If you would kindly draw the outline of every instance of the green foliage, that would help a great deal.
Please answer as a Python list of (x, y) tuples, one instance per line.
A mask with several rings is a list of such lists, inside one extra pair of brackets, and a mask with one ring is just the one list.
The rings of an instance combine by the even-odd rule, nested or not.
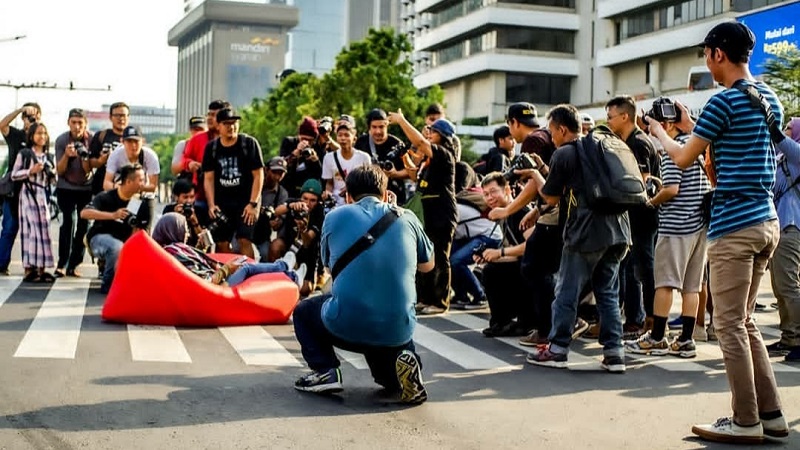
[(461, 122), (462, 125), (485, 126), (489, 125), (488, 124), (488, 116), (481, 116), (483, 117), (468, 118), (464, 118)]
[(474, 146), (474, 138), (470, 135), (464, 135), (459, 137), (461, 144), (461, 160), (468, 163), (469, 165), (473, 165), (480, 157), (480, 155), (472, 150)]
[(784, 107), (785, 111), (784, 118), (800, 116), (800, 51), (793, 49), (782, 53), (769, 61), (765, 64), (764, 81), (776, 92)]
[(155, 151), (158, 156), (160, 168), (159, 182), (173, 181), (175, 178), (171, 171), (172, 158), (175, 145), (181, 140), (187, 138), (187, 135), (171, 134), (173, 135), (164, 135), (161, 137), (154, 140), (149, 146)]
[(318, 119), (324, 116), (336, 117), (341, 114), (349, 114), (362, 121), (357, 126), (362, 132), (367, 127), (364, 118), (369, 109), (380, 108), (390, 112), (401, 109), (406, 117), (418, 128), (424, 126), (424, 112), (429, 104), (443, 101), (444, 93), (437, 85), (420, 92), (413, 86), (413, 64), (407, 59), (413, 47), (405, 35), (397, 34), (391, 29), (371, 29), (367, 37), (362, 41), (352, 43), (338, 55), (334, 69), (319, 79), (312, 74), (294, 73), (286, 79), (264, 99), (257, 99), (247, 108), (242, 111), (242, 131), (259, 139), (266, 157), (277, 154), (282, 137), (296, 135), (298, 126), (303, 116), (308, 115)]

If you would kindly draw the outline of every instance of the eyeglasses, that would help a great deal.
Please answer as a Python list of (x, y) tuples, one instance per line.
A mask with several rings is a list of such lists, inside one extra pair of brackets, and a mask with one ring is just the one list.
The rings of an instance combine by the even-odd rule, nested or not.
[(607, 121), (610, 121), (622, 115), (623, 114), (618, 114), (614, 115), (608, 114), (607, 117)]
[(502, 194), (503, 192), (503, 190), (499, 188), (492, 188), (494, 189), (485, 190), (483, 191), (485, 195), (495, 195)]
[(115, 113), (110, 115), (112, 116), (110, 117), (117, 119), (122, 118), (129, 117), (129, 114), (121, 113)]

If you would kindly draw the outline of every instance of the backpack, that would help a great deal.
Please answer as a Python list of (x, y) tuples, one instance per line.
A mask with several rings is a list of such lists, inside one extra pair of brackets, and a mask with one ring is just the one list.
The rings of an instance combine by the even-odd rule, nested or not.
[(645, 205), (647, 200), (646, 192), (636, 158), (628, 146), (606, 126), (601, 125), (592, 130), (588, 135), (577, 140), (577, 159), (583, 176), (584, 192), (589, 209), (602, 214), (620, 214), (634, 207)]
[(472, 166), (473, 171), (480, 176), (484, 176), (488, 174), (488, 162), (490, 158), (490, 153), (488, 152), (482, 155), (481, 155), (479, 159)]
[[(457, 203), (471, 207), (480, 212), (480, 218), (487, 218), (490, 210), (484, 198), (482, 189), (479, 187), (474, 187), (463, 190), (456, 194), (455, 198)], [(460, 224), (464, 222), (457, 222)]]

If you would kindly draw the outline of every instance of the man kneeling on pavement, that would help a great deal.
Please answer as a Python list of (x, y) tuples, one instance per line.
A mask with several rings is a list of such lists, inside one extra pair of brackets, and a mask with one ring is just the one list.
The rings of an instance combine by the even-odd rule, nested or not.
[(347, 204), (328, 213), (322, 230), (321, 253), (324, 266), (332, 270), (333, 283), (331, 293), (306, 299), (300, 302), (294, 312), (293, 323), (303, 356), (312, 372), (296, 380), (295, 389), (321, 394), (342, 391), (342, 377), (334, 347), (364, 354), (374, 379), (390, 395), (399, 395), (402, 403), (419, 404), (428, 398), (422, 379), (420, 359), (416, 353), (412, 337), (416, 322), (414, 305), (416, 301), (415, 272), (429, 272), (434, 268), (433, 246), (415, 215), (387, 203), (387, 176), (377, 166), (361, 166), (349, 173), (346, 179)]

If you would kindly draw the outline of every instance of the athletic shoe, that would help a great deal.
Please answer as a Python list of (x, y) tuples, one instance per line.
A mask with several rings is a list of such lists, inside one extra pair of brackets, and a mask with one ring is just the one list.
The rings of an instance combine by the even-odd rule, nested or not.
[(465, 310), (477, 310), (484, 309), (488, 307), (488, 303), (486, 299), (484, 298), (482, 299), (474, 300), (470, 302), (463, 306)]
[(652, 338), (651, 332), (646, 332), (636, 340), (632, 341), (625, 341), (624, 346), (626, 351), (636, 354), (659, 356), (663, 356), (669, 354), (669, 343), (665, 337), (658, 341)]
[(343, 391), (341, 372), (339, 368), (334, 368), (326, 371), (320, 372), (315, 371), (305, 375), (297, 380), (294, 385), (295, 389), (306, 392), (323, 393), (333, 393)]
[(471, 302), (467, 299), (459, 299), (451, 301), (450, 307), (454, 309), (461, 310), (465, 310), (467, 305)]
[(696, 341), (707, 342), (708, 340), (708, 336), (707, 332), (703, 327), (696, 325), (693, 331), (692, 335), (692, 339)]
[(713, 323), (710, 323), (710, 324), (706, 326), (706, 331), (708, 339), (709, 342), (713, 342), (718, 341)]
[(791, 351), (785, 356), (785, 362), (800, 362), (800, 346), (795, 346), (797, 347), (793, 347)]
[(672, 330), (677, 329), (681, 329), (682, 327), (682, 320), (680, 316), (679, 316), (667, 322), (667, 324), (669, 329)]
[(420, 315), (431, 315), (442, 314), (446, 312), (447, 310), (448, 309), (432, 305), (427, 305), (417, 312)]
[(708, 424), (696, 425), (692, 427), (692, 432), (703, 439), (718, 442), (738, 444), (753, 444), (762, 443), (764, 439), (764, 435), (763, 428), (761, 423), (747, 427), (738, 426), (730, 417), (719, 418), (714, 424)]
[(402, 390), (400, 402), (410, 404), (420, 404), (426, 401), (428, 397), (422, 378), (421, 369), (419, 361), (414, 353), (408, 350), (403, 350), (398, 356), (395, 363), (397, 378)]
[(298, 288), (302, 288), (307, 272), (307, 268), (305, 263), (302, 263), (297, 269), (294, 274), (295, 278), (295, 282), (298, 286)]
[(287, 253), (282, 257), (277, 260), (281, 260), (285, 262), (289, 268), (291, 270), (295, 269), (297, 262), (296, 255), (295, 253), (291, 251), (287, 251)]
[(576, 339), (589, 329), (589, 323), (584, 320), (580, 318), (577, 318), (572, 336), (571, 336), (573, 340)]
[(785, 344), (780, 341), (777, 341), (773, 343), (766, 346), (768, 353), (772, 356), (782, 356), (786, 355), (791, 351), (793, 347)]
[(623, 327), (623, 340), (636, 340), (645, 333), (643, 327), (633, 324), (624, 324)]
[(774, 309), (779, 309), (779, 305), (778, 302), (774, 302), (769, 305)]
[(546, 336), (540, 336), (538, 330), (534, 330), (526, 336), (522, 338), (518, 341), (520, 345), (531, 347), (536, 347), (549, 344), (549, 342)]
[(761, 420), (764, 435), (770, 437), (779, 438), (788, 437), (789, 431), (787, 423), (784, 417), (780, 415), (780, 417), (773, 419), (768, 420), (762, 419)]
[(415, 303), (415, 311), (418, 313), (428, 306), (427, 304), (421, 303), (417, 302), (419, 303)]
[(755, 310), (758, 311), (762, 311), (766, 310), (766, 305), (756, 302), (755, 306)]
[(611, 373), (615, 373), (620, 374), (625, 373), (626, 369), (625, 363), (623, 358), (619, 356), (609, 356), (605, 356), (601, 363), (601, 367), (607, 371)]
[(678, 356), (682, 358), (692, 358), (696, 357), (696, 346), (694, 340), (690, 339), (686, 341), (680, 341), (678, 336), (669, 344), (669, 354), (674, 356)]
[(568, 365), (568, 359), (567, 354), (554, 353), (549, 350), (549, 345), (541, 345), (534, 352), (527, 355), (526, 360), (530, 364), (548, 367), (565, 369)]

